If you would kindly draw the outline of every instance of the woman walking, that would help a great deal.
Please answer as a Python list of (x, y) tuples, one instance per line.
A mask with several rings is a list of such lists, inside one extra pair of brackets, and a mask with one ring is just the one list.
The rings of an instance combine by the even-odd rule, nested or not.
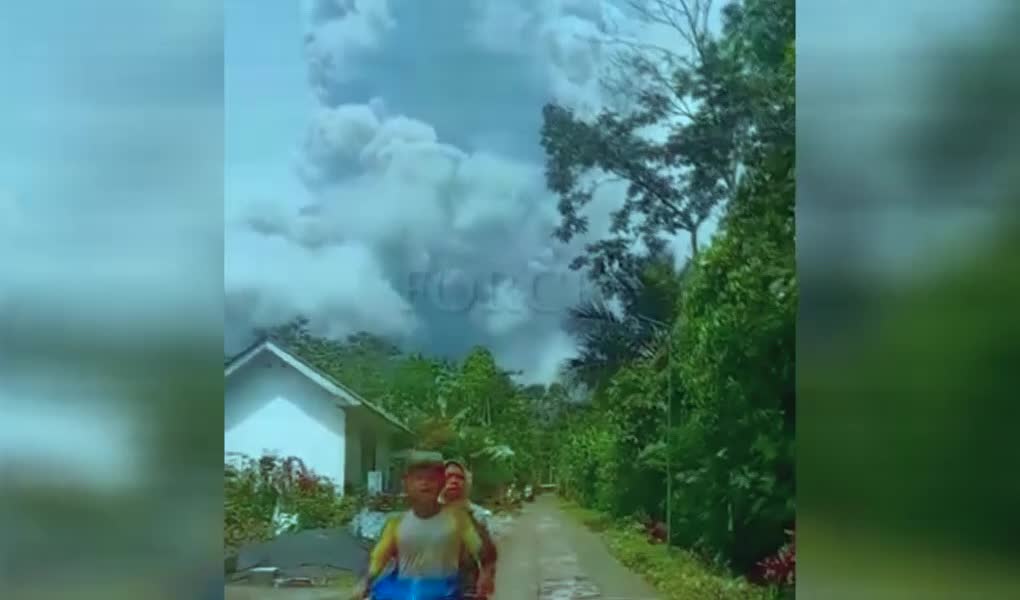
[(450, 510), (460, 511), (474, 526), (480, 537), (481, 545), (479, 556), (461, 555), (460, 574), (461, 588), (466, 598), (484, 599), (492, 595), (494, 588), (495, 563), (497, 558), (497, 551), (490, 533), (483, 523), (471, 511), (470, 496), (471, 474), (461, 461), (449, 460), (445, 462), (445, 485), (440, 496), (440, 501)]

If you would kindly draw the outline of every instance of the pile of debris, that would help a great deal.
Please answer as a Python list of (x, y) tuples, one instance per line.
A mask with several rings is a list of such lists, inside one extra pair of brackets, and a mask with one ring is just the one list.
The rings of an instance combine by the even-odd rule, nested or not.
[(372, 509), (365, 507), (354, 516), (349, 525), (349, 528), (352, 534), (362, 539), (372, 541), (378, 540), (384, 527), (386, 522), (391, 515), (400, 514), (395, 512), (386, 512)]
[(269, 541), (242, 546), (230, 569), (231, 581), (245, 580), (251, 583), (271, 584), (276, 586), (321, 585), (344, 574), (355, 574), (363, 572), (368, 563), (369, 545), (342, 529), (319, 529), (285, 533)]

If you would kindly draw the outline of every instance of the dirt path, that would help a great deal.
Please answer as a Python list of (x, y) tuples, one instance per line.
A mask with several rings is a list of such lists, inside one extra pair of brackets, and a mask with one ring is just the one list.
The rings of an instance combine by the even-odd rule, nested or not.
[(541, 496), (532, 504), (528, 505), (511, 530), (499, 544), (501, 552), (496, 582), (497, 591), (493, 600), (658, 600), (658, 595), (648, 583), (619, 563), (609, 552), (598, 536), (559, 510), (555, 496)]

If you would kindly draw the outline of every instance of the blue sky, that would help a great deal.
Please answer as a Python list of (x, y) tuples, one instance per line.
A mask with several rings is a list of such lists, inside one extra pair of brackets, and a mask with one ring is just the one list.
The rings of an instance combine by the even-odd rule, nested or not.
[(301, 44), (303, 32), (298, 3), (267, 0), (227, 0), (224, 5), (224, 68), (225, 194), (231, 198), (277, 194), (300, 195), (305, 192), (294, 175), (295, 152), (312, 107)]

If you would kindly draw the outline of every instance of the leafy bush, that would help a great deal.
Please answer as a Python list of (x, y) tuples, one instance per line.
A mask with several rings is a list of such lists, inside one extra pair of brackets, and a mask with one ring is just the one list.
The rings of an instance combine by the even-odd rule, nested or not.
[(615, 439), (614, 432), (600, 423), (599, 419), (586, 415), (570, 426), (562, 439), (558, 457), (558, 470), (562, 486), (561, 490), (566, 497), (577, 500), (584, 505), (608, 510), (612, 508), (612, 499), (616, 485), (611, 476), (616, 469), (613, 454)]
[(238, 457), (234, 464), (229, 463), (225, 464), (224, 523), (225, 546), (229, 554), (245, 543), (264, 540), (272, 536), (272, 519), (278, 493), (269, 478), (268, 470), (263, 470), (254, 459)]
[(779, 588), (795, 588), (796, 559), (794, 531), (789, 532), (791, 540), (779, 550), (775, 555), (767, 557), (758, 563), (755, 575), (756, 579), (766, 584)]
[(754, 585), (740, 578), (731, 577), (711, 566), (691, 552), (677, 551), (667, 552), (664, 545), (649, 541), (643, 526), (638, 522), (612, 519), (609, 515), (567, 504), (565, 510), (593, 530), (600, 532), (609, 549), (620, 562), (642, 575), (667, 598), (673, 600), (769, 600), (777, 595), (775, 591)]
[(614, 516), (664, 515), (665, 479), (665, 446), (662, 442), (666, 423), (666, 386), (658, 374), (666, 365), (656, 365), (654, 360), (643, 360), (623, 367), (612, 379), (607, 394), (607, 418), (615, 434), (611, 453), (612, 457), (605, 467), (611, 470), (612, 500), (608, 508)]
[(269, 539), (273, 534), (273, 517), (277, 510), (297, 515), (297, 530), (338, 527), (349, 522), (360, 508), (364, 499), (357, 495), (344, 496), (338, 493), (333, 483), (310, 470), (296, 457), (282, 458), (267, 454), (257, 459), (235, 454), (225, 466), (225, 504), (224, 525), (225, 545), (229, 553), (246, 543)]
[(745, 572), (784, 543), (784, 530), (792, 525), (794, 514), (794, 359), (797, 292), (794, 258), (794, 207), (793, 150), (773, 156), (748, 178), (749, 182), (731, 207), (720, 234), (692, 271), (683, 294), (676, 346), (684, 350), (674, 366), (684, 394), (674, 412), (677, 425), (671, 435), (671, 445), (680, 485), (674, 487), (674, 529), (681, 544), (693, 546)]
[(366, 498), (364, 504), (365, 508), (372, 511), (389, 513), (399, 509), (402, 505), (401, 499), (396, 494), (378, 494)]
[(338, 495), (333, 484), (321, 478), (313, 477), (290, 498), (285, 500), (282, 505), (286, 511), (296, 514), (298, 519), (298, 530), (337, 527), (348, 524), (362, 506), (362, 497), (355, 495)]
[[(620, 517), (641, 513), (657, 518), (664, 517), (665, 458), (668, 450), (674, 482), (671, 501), (673, 542), (744, 573), (783, 544), (794, 517), (794, 359), (797, 292), (793, 240), (794, 155), (792, 149), (772, 155), (747, 176), (747, 183), (733, 203), (717, 238), (685, 275), (677, 323), (669, 338), (668, 351), (621, 367), (587, 415), (568, 424), (559, 453), (560, 475), (570, 498)], [(666, 401), (673, 402), (673, 426), (664, 444)], [(664, 380), (672, 381), (670, 398)]]
[[(610, 235), (587, 245), (573, 266), (585, 266), (600, 291), (618, 301), (611, 314), (594, 310), (575, 311), (594, 327), (578, 328), (582, 360), (566, 365), (595, 391), (590, 407), (563, 424), (557, 458), (559, 480), (569, 498), (619, 517), (642, 514), (653, 523), (671, 513), (670, 541), (710, 561), (747, 573), (782, 546), (794, 519), (795, 353), (798, 288), (795, 273), (795, 93), (795, 3), (791, 0), (736, 0), (725, 3), (722, 32), (693, 62), (668, 75), (670, 90), (637, 95), (631, 111), (603, 111), (594, 119), (583, 119), (564, 107), (548, 106), (543, 113), (542, 144), (546, 152), (547, 184), (560, 197), (560, 238), (567, 241), (588, 228), (580, 210), (593, 198), (587, 174), (600, 178), (604, 171), (631, 184)], [(692, 233), (692, 260), (677, 274), (671, 260), (655, 274), (642, 267), (678, 229)], [(699, 219), (718, 203), (726, 211), (709, 245), (698, 244)], [(635, 132), (655, 121), (672, 131), (664, 142), (651, 142)], [(670, 118), (674, 98), (692, 99), (693, 110), (683, 126)], [(689, 165), (689, 175), (676, 179), (664, 174)], [(631, 250), (638, 239), (645, 243), (642, 253)], [(654, 336), (643, 323), (655, 321)], [(666, 498), (667, 464), (671, 495)], [(636, 79), (649, 74), (635, 67)], [(673, 417), (667, 431), (665, 411)]]

